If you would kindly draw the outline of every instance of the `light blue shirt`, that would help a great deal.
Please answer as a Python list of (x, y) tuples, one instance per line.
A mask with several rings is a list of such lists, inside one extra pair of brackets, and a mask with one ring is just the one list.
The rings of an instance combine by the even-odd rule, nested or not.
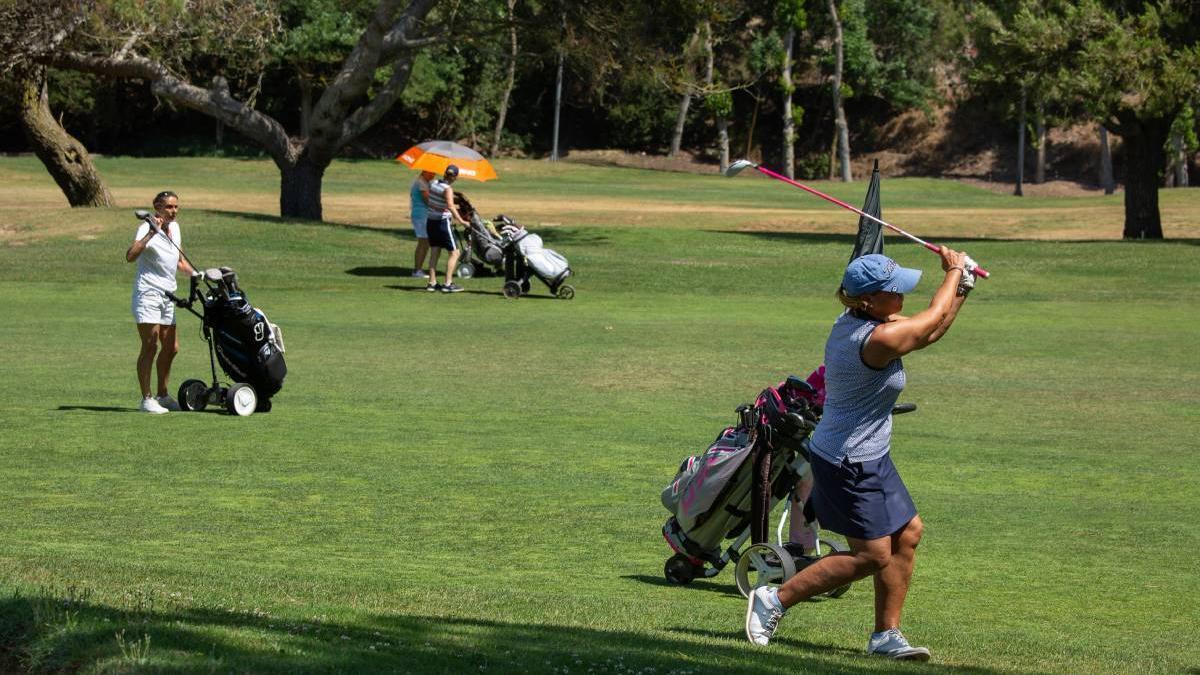
[(844, 459), (854, 462), (872, 461), (889, 453), (892, 427), (892, 410), (907, 381), (901, 358), (897, 358), (881, 369), (870, 368), (862, 359), (862, 349), (879, 321), (861, 319), (846, 311), (835, 323), (825, 347), (826, 399), (822, 416), (810, 440), (810, 449), (828, 462), (839, 464)]
[(427, 217), (427, 207), (423, 193), (423, 190), (428, 190), (430, 185), (419, 175), (413, 182), (410, 188), (411, 211), (410, 216), (413, 221), (424, 221)]

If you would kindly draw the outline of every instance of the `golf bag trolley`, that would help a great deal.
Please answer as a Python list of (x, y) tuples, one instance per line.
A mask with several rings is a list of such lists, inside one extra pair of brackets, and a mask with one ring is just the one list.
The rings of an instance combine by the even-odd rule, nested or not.
[[(731, 562), (735, 563), (735, 584), (743, 596), (763, 584), (779, 585), (827, 552), (846, 551), (845, 544), (816, 536), (816, 550), (806, 553), (797, 545), (783, 542), (783, 532), (790, 514), (792, 490), (809, 471), (806, 441), (819, 420), (821, 410), (814, 387), (799, 377), (791, 376), (782, 384), (764, 389), (753, 403), (737, 407), (738, 423), (723, 430), (703, 454), (685, 459), (672, 483), (661, 492), (662, 503), (673, 514), (662, 527), (662, 535), (675, 554), (664, 562), (664, 577), (673, 584), (686, 584), (697, 578), (713, 578)], [(780, 501), (786, 504), (777, 529), (776, 544), (768, 541), (770, 512)], [(818, 533), (819, 527), (809, 508), (805, 509), (806, 525)], [(848, 584), (826, 594), (836, 598), (850, 589)]]
[(540, 236), (530, 233), (506, 215), (498, 215), (493, 221), (484, 221), (464, 194), (455, 193), (455, 202), (460, 214), (468, 223), (462, 231), (463, 252), (458, 269), (459, 276), (467, 278), (484, 273), (503, 274), (505, 281), (502, 292), (506, 298), (515, 299), (530, 292), (531, 278), (535, 277), (545, 283), (552, 295), (560, 299), (573, 299), (576, 289), (565, 281), (574, 273), (565, 257), (555, 251), (545, 248)]
[[(227, 267), (208, 269), (192, 278), (188, 297), (184, 300), (169, 296), (179, 307), (186, 309), (202, 320), (202, 336), (208, 344), (212, 374), (212, 385), (197, 379), (185, 380), (179, 388), (177, 397), (181, 410), (198, 412), (210, 404), (223, 406), (230, 413), (243, 416), (272, 410), (271, 399), (282, 387), (287, 371), (284, 359), (284, 347), (281, 330), (269, 321), (262, 311), (252, 306), (238, 285), (236, 272)], [(227, 386), (219, 383), (216, 364), (235, 382)], [(202, 311), (198, 312), (193, 308), (198, 301)]]

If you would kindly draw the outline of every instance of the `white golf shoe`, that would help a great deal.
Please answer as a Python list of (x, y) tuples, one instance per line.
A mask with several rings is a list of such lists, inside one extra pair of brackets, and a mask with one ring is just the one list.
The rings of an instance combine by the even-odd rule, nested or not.
[(169, 396), (159, 396), (154, 398), (158, 403), (160, 405), (168, 411), (180, 411), (181, 409), (177, 401), (168, 395)]
[(870, 655), (885, 656), (892, 659), (926, 661), (930, 659), (930, 651), (925, 647), (912, 647), (897, 627), (888, 630), (871, 634), (866, 651)]
[(140, 407), (140, 411), (151, 414), (163, 414), (170, 411), (153, 398), (147, 397), (142, 400)]
[(780, 619), (785, 611), (779, 607), (770, 587), (761, 586), (756, 588), (749, 594), (745, 625), (746, 635), (753, 644), (764, 646), (768, 644), (776, 629)]

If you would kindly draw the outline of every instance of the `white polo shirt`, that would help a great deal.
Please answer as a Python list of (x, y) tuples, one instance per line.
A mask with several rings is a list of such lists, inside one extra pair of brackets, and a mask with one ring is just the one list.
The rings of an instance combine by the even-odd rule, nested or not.
[[(177, 247), (182, 245), (179, 224), (173, 221), (163, 228), (169, 232), (175, 247), (168, 242), (162, 234), (157, 234), (151, 238), (137, 260), (137, 269), (134, 284), (134, 293), (140, 293), (155, 291), (160, 293), (173, 292), (177, 289), (176, 272), (178, 268), (180, 253)], [(150, 231), (149, 224), (143, 221), (139, 227), (135, 236), (135, 241), (144, 238)]]

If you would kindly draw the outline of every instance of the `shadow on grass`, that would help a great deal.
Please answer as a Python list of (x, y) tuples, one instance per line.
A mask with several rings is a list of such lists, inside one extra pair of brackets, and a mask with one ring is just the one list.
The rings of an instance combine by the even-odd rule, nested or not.
[(653, 586), (678, 588), (680, 593), (685, 594), (694, 591), (710, 592), (732, 597), (742, 597), (729, 577), (720, 582), (711, 581), (706, 579), (697, 579), (684, 586), (667, 581), (663, 576), (639, 575), (623, 575), (622, 578)]
[(415, 281), (422, 280), (422, 278), (412, 276), (414, 269), (410, 267), (386, 266), (360, 266), (346, 270), (346, 274), (365, 277), (392, 277), (409, 278)]
[(62, 405), (56, 409), (60, 411), (79, 411), (102, 412), (119, 412), (123, 413), (132, 412), (141, 412), (138, 408), (127, 407), (105, 406), (70, 405)]
[(244, 672), (267, 673), (330, 672), (497, 673), (676, 673), (717, 672), (746, 674), (807, 672), (872, 673), (896, 669), (936, 672), (995, 673), (991, 669), (912, 664), (886, 664), (887, 668), (842, 646), (805, 642), (781, 636), (775, 643), (781, 647), (763, 651), (747, 645), (736, 620), (727, 633), (680, 628), (644, 632), (440, 616), (366, 615), (357, 624), (315, 620), (298, 621), (271, 617), (257, 610), (241, 611), (193, 607), (176, 600), (138, 596), (136, 608), (122, 609), (91, 602), (87, 594), (49, 592), (28, 597), (13, 595), (0, 602), (0, 670), (18, 672), (94, 671), (99, 672)]

